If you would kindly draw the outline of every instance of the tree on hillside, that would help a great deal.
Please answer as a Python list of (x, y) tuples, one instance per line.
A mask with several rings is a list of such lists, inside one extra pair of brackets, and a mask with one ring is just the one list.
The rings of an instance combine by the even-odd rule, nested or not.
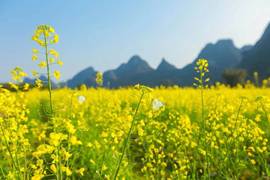
[(244, 84), (245, 82), (246, 76), (247, 78), (247, 74), (246, 70), (242, 69), (235, 69), (231, 68), (229, 69), (225, 69), (223, 73), (222, 74), (222, 78), (224, 79), (225, 83), (231, 86), (232, 87), (236, 86), (238, 84)]

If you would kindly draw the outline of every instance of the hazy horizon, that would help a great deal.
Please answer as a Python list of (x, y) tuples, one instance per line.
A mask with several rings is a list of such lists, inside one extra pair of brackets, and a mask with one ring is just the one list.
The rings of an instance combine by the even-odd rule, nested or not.
[(103, 0), (74, 2), (61, 0), (57, 1), (48, 0), (44, 6), (40, 0), (35, 1), (4, 0), (0, 1), (0, 22), (1, 26), (0, 33), (1, 48), (0, 59), (0, 82), (10, 80), (9, 71), (17, 65), (29, 72), (34, 69), (38, 69), (37, 64), (31, 61), (31, 48), (38, 47), (31, 39), (33, 32), (38, 24), (49, 24), (53, 26), (60, 37), (60, 41), (54, 48), (59, 51), (61, 58), (64, 62), (64, 66), (60, 69), (62, 73), (62, 80), (67, 80), (79, 71), (91, 66), (100, 71), (116, 68), (122, 63), (127, 62), (130, 57), (136, 54), (142, 57), (154, 68), (159, 64), (162, 58), (179, 68), (193, 61), (204, 46), (208, 43), (213, 43), (221, 39), (232, 39), (237, 47), (253, 44), (260, 38), (266, 27), (270, 22), (270, 0), (264, 0), (234, 0), (221, 1), (209, 0), (197, 2), (195, 0), (186, 2), (174, 0), (170, 1), (152, 0), (146, 1), (140, 0), (135, 2), (119, 1), (107, 1)]

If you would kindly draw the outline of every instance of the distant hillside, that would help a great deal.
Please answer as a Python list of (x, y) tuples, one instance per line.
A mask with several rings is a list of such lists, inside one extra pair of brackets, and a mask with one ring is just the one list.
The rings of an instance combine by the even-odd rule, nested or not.
[[(25, 77), (23, 81), (25, 83), (27, 83), (33, 85), (34, 85), (36, 80), (34, 77), (33, 79), (28, 77)], [(43, 80), (43, 85), (46, 85), (48, 81), (47, 77), (45, 75), (41, 75), (39, 78), (42, 82)], [(58, 84), (53, 81), (51, 81), (52, 88), (57, 88), (58, 86)]]
[(139, 77), (141, 77), (150, 73), (154, 71), (154, 69), (150, 67), (148, 63), (139, 56), (138, 55), (134, 55), (134, 56), (130, 58), (130, 60), (126, 63), (121, 64), (118, 68), (104, 72), (104, 85), (108, 87), (115, 87), (131, 85), (138, 83), (145, 83), (143, 79)]
[(253, 45), (246, 45), (241, 48), (241, 52), (242, 54), (245, 53), (253, 48)]
[(85, 84), (90, 86), (94, 84), (95, 82), (95, 76), (96, 72), (92, 67), (88, 67), (77, 74), (71, 79), (66, 82), (67, 86), (73, 88), (78, 86), (82, 84)]
[[(171, 64), (164, 58), (161, 61), (159, 65), (156, 69), (152, 68), (144, 59), (137, 55), (132, 56), (127, 63), (121, 64), (118, 68), (106, 71), (103, 73), (104, 81), (104, 86), (112, 88), (133, 85), (139, 83), (150, 86), (169, 85), (174, 85), (191, 86), (194, 80), (193, 79), (195, 73), (194, 69), (195, 63), (199, 58), (204, 58), (208, 60), (211, 80), (213, 82), (218, 81), (222, 81), (222, 74), (226, 68), (242, 68), (247, 70), (251, 79), (251, 74), (255, 71), (259, 72), (260, 76), (263, 78), (270, 76), (270, 24), (269, 24), (259, 41), (254, 45), (246, 45), (241, 48), (237, 48), (231, 39), (226, 39), (220, 40), (215, 43), (209, 43), (204, 47), (193, 62), (180, 69)], [(67, 85), (72, 88), (79, 86), (81, 84), (85, 84), (89, 86), (95, 86), (95, 76), (96, 72), (91, 66), (75, 75), (73, 78), (67, 81)]]
[(180, 84), (185, 85), (191, 85), (193, 81), (192, 76), (193, 78), (195, 74), (194, 69), (197, 59), (203, 58), (208, 60), (209, 64), (209, 71), (210, 69), (209, 77), (210, 75), (212, 81), (221, 81), (222, 79), (221, 75), (226, 68), (231, 68), (237, 66), (240, 62), (242, 57), (241, 50), (235, 47), (235, 46), (232, 40), (228, 39), (224, 40), (220, 40), (216, 43), (214, 44), (210, 43), (205, 46), (199, 54), (197, 58), (190, 64), (181, 69), (179, 73), (179, 76), (181, 80)]
[(247, 70), (249, 74), (250, 78), (252, 76), (253, 72), (259, 72), (260, 79), (261, 78), (265, 78), (270, 76), (270, 24), (269, 24), (264, 32), (262, 36), (259, 40), (253, 47), (246, 51), (243, 55), (244, 56), (242, 61), (239, 65), (239, 67), (240, 67)]

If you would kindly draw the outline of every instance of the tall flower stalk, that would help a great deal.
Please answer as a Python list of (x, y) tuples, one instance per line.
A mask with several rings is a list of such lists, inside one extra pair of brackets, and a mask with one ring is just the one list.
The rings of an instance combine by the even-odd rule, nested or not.
[(45, 42), (44, 46), (45, 44), (45, 57), (46, 61), (47, 73), (48, 85), (48, 89), (50, 101), (50, 107), (51, 113), (53, 113), (52, 98), (52, 92), (51, 94), (52, 88), (50, 74), (51, 74), (49, 62), (48, 55), (48, 45), (47, 41), (46, 32), (47, 31), (43, 30), (44, 44)]
[[(206, 143), (206, 120), (204, 116), (204, 89), (208, 87), (208, 83), (210, 79), (205, 75), (209, 72), (208, 67), (208, 61), (205, 59), (199, 59), (196, 63), (195, 70), (198, 75), (198, 76), (194, 78), (196, 82), (192, 84), (196, 87), (200, 89), (201, 105), (201, 121), (203, 124), (203, 129), (202, 131), (205, 143), (204, 141), (203, 144), (204, 144), (206, 151), (205, 155), (206, 157), (207, 167), (204, 167), (204, 172), (207, 171), (209, 171), (209, 160), (208, 156), (209, 148), (207, 144)], [(206, 173), (209, 175), (209, 172)], [(199, 138), (200, 139), (201, 135)], [(201, 139), (199, 142), (200, 143)]]
[(135, 88), (140, 90), (141, 91), (141, 95), (138, 103), (136, 107), (135, 112), (133, 115), (131, 125), (128, 131), (127, 137), (125, 138), (121, 153), (114, 175), (114, 178), (112, 179), (116, 180), (117, 177), (121, 166), (122, 161), (126, 152), (126, 149), (128, 146), (130, 138), (132, 132), (136, 121), (136, 117), (140, 106), (143, 98), (145, 94), (145, 93), (153, 91), (152, 90), (152, 89), (148, 87), (140, 85), (136, 85)]
[[(50, 113), (51, 114), (53, 114), (52, 91), (52, 80), (51, 82), (52, 74), (52, 65), (57, 64), (62, 67), (63, 63), (59, 58), (59, 55), (57, 51), (51, 48), (49, 48), (50, 46), (57, 43), (59, 39), (58, 35), (55, 32), (54, 28), (49, 25), (39, 25), (35, 31), (34, 36), (33, 34), (32, 40), (38, 43), (43, 51), (44, 51), (44, 56), (45, 60), (41, 60), (39, 64), (38, 64), (41, 69), (46, 68), (47, 86), (48, 91), (49, 93)], [(39, 50), (34, 48), (33, 47), (33, 51), (32, 60), (34, 61), (38, 60), (38, 58)], [(61, 75), (59, 71), (55, 70), (53, 74), (53, 75), (57, 80), (59, 79)], [(40, 84), (39, 74), (38, 73), (34, 71), (32, 74), (37, 78), (37, 84)]]
[(198, 75), (198, 76), (194, 78), (196, 81), (197, 82), (193, 83), (194, 86), (199, 88), (200, 89), (201, 101), (201, 119), (203, 123), (204, 129), (205, 131), (206, 123), (204, 117), (204, 89), (208, 87), (207, 83), (208, 83), (210, 79), (205, 74), (209, 72), (208, 67), (208, 61), (205, 59), (199, 59), (196, 63), (196, 65), (195, 70)]

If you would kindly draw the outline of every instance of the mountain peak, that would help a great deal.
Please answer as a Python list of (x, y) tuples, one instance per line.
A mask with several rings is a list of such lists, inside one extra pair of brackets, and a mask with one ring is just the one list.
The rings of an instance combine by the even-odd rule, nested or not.
[(159, 65), (156, 70), (159, 71), (169, 71), (177, 69), (176, 67), (168, 62), (167, 62), (165, 58), (162, 58), (162, 59)]
[(121, 71), (123, 70), (125, 70), (123, 71), (128, 70), (128, 71), (134, 69), (141, 69), (142, 71), (150, 69), (152, 69), (146, 61), (142, 59), (139, 55), (135, 55), (131, 57), (128, 62), (121, 65), (117, 69)]
[(217, 45), (228, 46), (235, 46), (233, 40), (231, 39), (220, 39), (222, 40), (218, 40), (215, 45), (216, 45), (219, 46)]
[(270, 36), (270, 23), (269, 23), (266, 28), (262, 36), (263, 37), (261, 38), (266, 37)]
[(218, 40), (215, 44), (211, 43), (207, 44), (202, 50), (199, 54), (197, 59), (204, 58), (208, 60), (210, 66), (214, 66), (213, 67), (222, 69), (236, 66), (241, 60), (242, 57), (241, 50), (236, 47), (235, 48), (234, 42), (230, 39), (220, 39), (222, 40)]
[(117, 69), (113, 70), (112, 70), (116, 77), (124, 77), (133, 76), (137, 74), (145, 73), (149, 72), (153, 70), (146, 61), (142, 59), (139, 55), (135, 55), (131, 57), (127, 63), (124, 63), (120, 65)]
[(136, 55), (132, 56), (129, 60), (127, 64), (130, 65), (136, 65), (144, 63), (144, 64), (147, 63), (146, 61), (142, 59), (139, 55)]
[(236, 49), (235, 45), (234, 44), (233, 40), (229, 39), (223, 39), (219, 40), (215, 43), (210, 43), (206, 44), (206, 46), (202, 49), (201, 54), (203, 54), (209, 51), (217, 51), (217, 50), (221, 51), (226, 48), (227, 49)]
[(160, 65), (161, 64), (169, 64), (165, 58), (163, 58), (162, 57)]
[(91, 66), (87, 68), (82, 71), (83, 72), (95, 72), (94, 68)]
[(79, 73), (72, 77), (72, 79), (68, 80), (67, 83), (68, 86), (73, 88), (74, 87), (78, 86), (85, 83), (88, 80), (96, 74), (96, 72), (93, 67), (92, 68), (91, 66), (87, 68), (79, 72)]

